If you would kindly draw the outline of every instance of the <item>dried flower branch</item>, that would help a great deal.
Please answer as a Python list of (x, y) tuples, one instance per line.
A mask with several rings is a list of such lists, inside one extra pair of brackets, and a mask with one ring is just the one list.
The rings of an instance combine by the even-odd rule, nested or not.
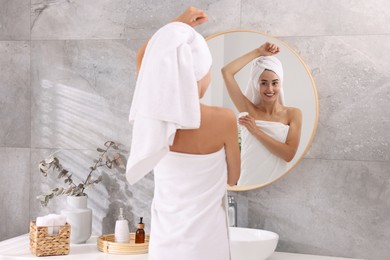
[[(115, 166), (123, 166), (124, 164), (119, 148), (119, 144), (112, 141), (108, 141), (104, 143), (105, 149), (97, 148), (97, 150), (100, 154), (98, 158), (94, 160), (94, 165), (89, 168), (90, 172), (84, 181), (76, 185), (72, 178), (72, 174), (61, 165), (58, 158), (50, 156), (49, 158), (42, 160), (39, 164), (39, 169), (43, 176), (47, 177), (49, 171), (54, 171), (58, 172), (57, 178), (59, 179), (64, 178), (64, 183), (68, 185), (68, 187), (57, 187), (52, 189), (50, 193), (37, 196), (37, 198), (40, 202), (43, 207), (46, 207), (51, 199), (52, 199), (56, 196), (62, 195), (77, 196), (84, 196), (87, 194), (83, 191), (89, 187), (99, 183), (102, 181), (102, 176), (100, 175), (96, 178), (92, 178), (92, 176), (97, 169), (104, 166), (111, 170)], [(108, 153), (112, 149), (116, 151), (111, 153), (111, 159)]]

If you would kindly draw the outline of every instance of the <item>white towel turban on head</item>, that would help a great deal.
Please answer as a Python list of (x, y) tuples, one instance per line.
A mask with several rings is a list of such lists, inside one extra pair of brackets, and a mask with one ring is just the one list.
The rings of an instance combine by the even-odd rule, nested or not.
[(261, 103), (261, 97), (259, 93), (259, 80), (260, 76), (266, 69), (272, 71), (277, 74), (280, 80), (280, 89), (279, 100), (280, 104), (285, 105), (284, 99), (283, 82), (283, 69), (282, 64), (279, 59), (273, 56), (262, 56), (255, 59), (252, 63), (251, 71), (249, 81), (247, 87), (245, 91), (245, 95), (253, 104), (257, 105)]
[(208, 46), (204, 38), (189, 25), (179, 22), (172, 22), (159, 29), (151, 38), (146, 48), (139, 73), (133, 98), (129, 119), (133, 124), (131, 151), (127, 164), (126, 175), (128, 180), (132, 185), (153, 169), (158, 162), (167, 154), (172, 143), (177, 129), (194, 129), (200, 127), (200, 107), (197, 81), (201, 80), (210, 70), (212, 59)]

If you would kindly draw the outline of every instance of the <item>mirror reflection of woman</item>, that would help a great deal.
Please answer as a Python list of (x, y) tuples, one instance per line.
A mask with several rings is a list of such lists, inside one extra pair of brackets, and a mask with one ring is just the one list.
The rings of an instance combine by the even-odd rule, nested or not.
[[(237, 185), (244, 186), (251, 186), (263, 184), (277, 178), (280, 173), (285, 171), (287, 167), (287, 163), (293, 159), (297, 151), (301, 134), (302, 114), (298, 108), (284, 106), (283, 85), (283, 72), (282, 65), (278, 59), (272, 55), (279, 53), (279, 47), (274, 44), (268, 42), (234, 60), (221, 69), (224, 81), (230, 97), (239, 112), (246, 112), (247, 115), (239, 117), (239, 122), (241, 130), (241, 158), (242, 164), (241, 175)], [(234, 76), (250, 62), (252, 62), (251, 75), (245, 94), (241, 90)]]

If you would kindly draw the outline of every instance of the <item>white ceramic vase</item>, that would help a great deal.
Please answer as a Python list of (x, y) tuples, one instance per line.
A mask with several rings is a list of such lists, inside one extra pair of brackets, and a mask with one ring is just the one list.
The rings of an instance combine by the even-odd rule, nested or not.
[(67, 196), (67, 208), (61, 211), (61, 214), (67, 217), (67, 221), (71, 227), (71, 233), (70, 242), (77, 244), (85, 243), (91, 236), (92, 232), (92, 210), (87, 207), (87, 196), (78, 196), (80, 197), (72, 196)]

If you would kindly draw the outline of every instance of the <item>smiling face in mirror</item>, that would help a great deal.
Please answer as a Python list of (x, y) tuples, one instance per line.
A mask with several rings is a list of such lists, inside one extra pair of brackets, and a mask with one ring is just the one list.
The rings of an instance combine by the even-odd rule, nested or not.
[(247, 190), (262, 187), (271, 183), (283, 176), (294, 167), (303, 157), (311, 143), (317, 125), (318, 111), (318, 102), (314, 82), (305, 65), (297, 54), (284, 43), (274, 38), (256, 32), (242, 31), (232, 31), (212, 36), (207, 39), (213, 58), (213, 66), (211, 70), (212, 83), (202, 102), (209, 105), (228, 107), (236, 112), (237, 118), (240, 112), (248, 112), (247, 116), (242, 117), (238, 120), (239, 132), (238, 140), (241, 148), (241, 176), (236, 186), (228, 188), (231, 190)]
[(265, 103), (273, 103), (279, 100), (280, 90), (280, 80), (276, 73), (270, 70), (264, 70), (264, 72), (260, 75), (259, 82), (259, 94), (264, 102)]

